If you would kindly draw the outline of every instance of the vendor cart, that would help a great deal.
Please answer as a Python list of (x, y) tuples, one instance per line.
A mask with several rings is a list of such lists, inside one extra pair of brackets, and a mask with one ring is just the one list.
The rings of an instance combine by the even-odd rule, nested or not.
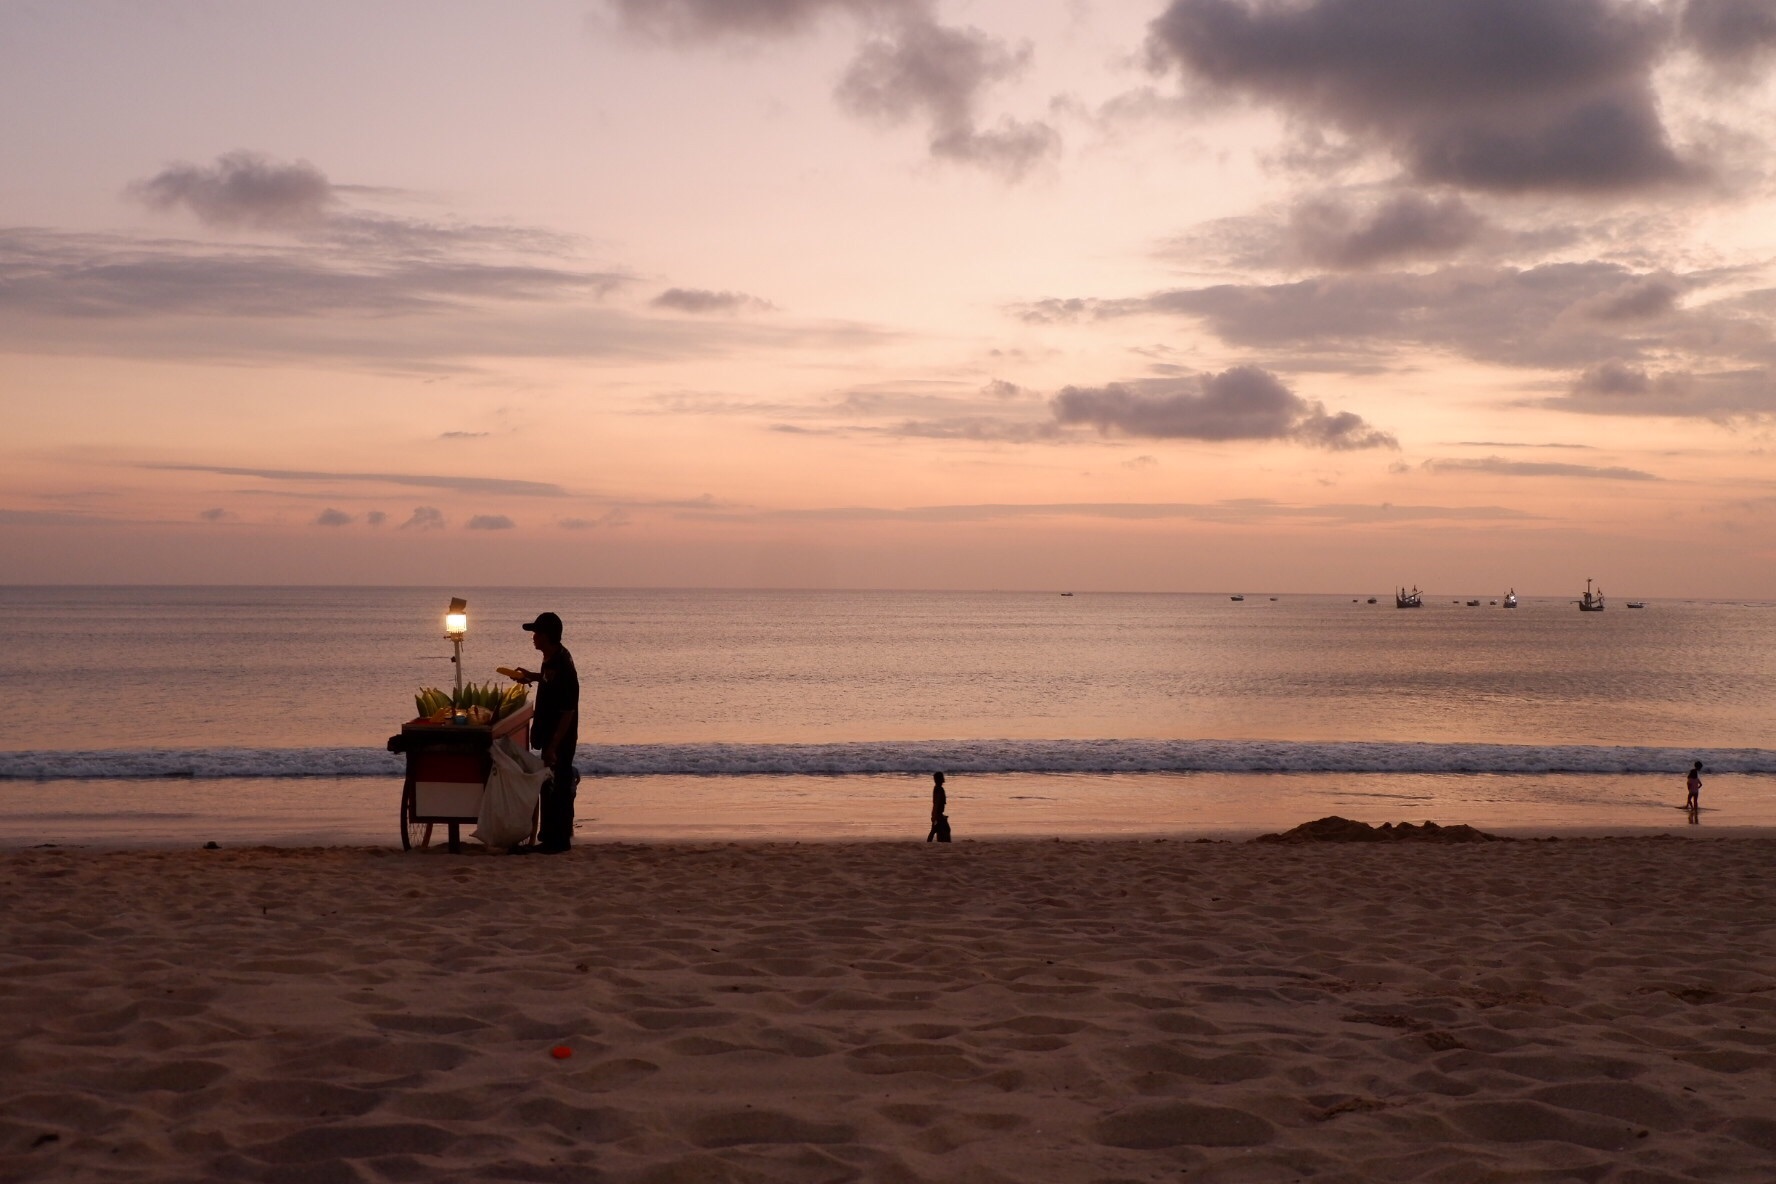
[(429, 848), (436, 824), (447, 825), (448, 849), (453, 853), (460, 851), (460, 825), (478, 823), (483, 792), (492, 768), (491, 750), (495, 741), (508, 737), (521, 748), (526, 746), (533, 707), (527, 705), (487, 726), (450, 722), (437, 723), (417, 718), (403, 724), (400, 734), (389, 738), (388, 749), (405, 755), (406, 771), (400, 804), (401, 841), (404, 850)]

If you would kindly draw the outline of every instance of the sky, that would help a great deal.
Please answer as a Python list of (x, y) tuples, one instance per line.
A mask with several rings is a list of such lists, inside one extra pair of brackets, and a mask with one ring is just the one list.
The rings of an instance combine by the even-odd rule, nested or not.
[(1454, 595), (1577, 595), (1588, 577), (1619, 597), (1776, 598), (1776, 11), (1762, 0), (358, 0), (0, 0), (0, 513), (0, 583), (403, 584), (1383, 593), (1403, 583)]

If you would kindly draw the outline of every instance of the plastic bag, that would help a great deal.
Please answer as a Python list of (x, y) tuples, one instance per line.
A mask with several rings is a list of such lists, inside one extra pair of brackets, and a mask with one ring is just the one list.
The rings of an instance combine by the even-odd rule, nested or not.
[(492, 768), (483, 794), (477, 828), (470, 836), (491, 847), (509, 847), (522, 842), (530, 836), (533, 816), (540, 796), (541, 785), (552, 776), (538, 756), (526, 749), (520, 749), (508, 738), (500, 738), (491, 747)]

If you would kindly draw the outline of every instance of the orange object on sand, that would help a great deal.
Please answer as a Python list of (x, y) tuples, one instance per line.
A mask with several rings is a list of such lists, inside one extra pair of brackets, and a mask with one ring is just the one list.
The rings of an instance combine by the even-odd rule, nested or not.
[(562, 1045), (551, 1048), (551, 1056), (557, 1059), (566, 1059), (572, 1056), (572, 1051), (570, 1047)]

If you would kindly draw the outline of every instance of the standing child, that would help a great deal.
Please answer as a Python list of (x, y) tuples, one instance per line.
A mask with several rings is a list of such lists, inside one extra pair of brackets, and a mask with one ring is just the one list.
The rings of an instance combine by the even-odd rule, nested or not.
[(1685, 807), (1693, 813), (1699, 810), (1699, 795), (1702, 784), (1700, 774), (1703, 770), (1703, 763), (1697, 759), (1689, 772), (1686, 780), (1687, 798)]

